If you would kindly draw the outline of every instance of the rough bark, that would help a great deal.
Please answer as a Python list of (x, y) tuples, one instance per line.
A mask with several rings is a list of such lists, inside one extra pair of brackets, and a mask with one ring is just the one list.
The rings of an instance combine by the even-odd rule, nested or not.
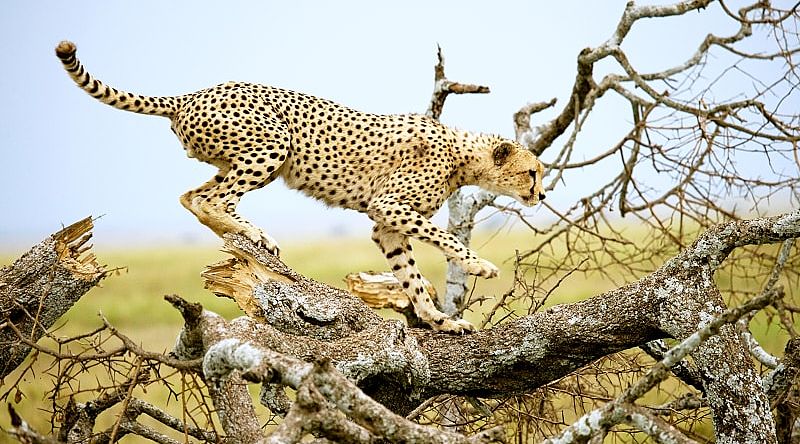
[(765, 390), (776, 412), (775, 416), (777, 439), (779, 444), (789, 444), (798, 442), (795, 433), (800, 432), (800, 388), (797, 383), (800, 379), (800, 337), (795, 337), (787, 343), (782, 361), (774, 371), (768, 374), (764, 382)]
[[(93, 226), (90, 216), (55, 233), (33, 247), (12, 264), (0, 270), (0, 312), (4, 321), (0, 333), (0, 378), (5, 376), (21, 364), (32, 347), (21, 341), (20, 334), (29, 342), (35, 342), (68, 310), (89, 290), (108, 274), (96, 261), (94, 254), (88, 251), (92, 245), (85, 245), (92, 235), (90, 231)], [(18, 333), (8, 325), (13, 324)]]
[[(691, 246), (649, 275), (633, 283), (577, 303), (561, 305), (467, 336), (452, 336), (406, 327), (397, 321), (382, 321), (348, 293), (318, 284), (292, 272), (275, 258), (265, 254), (245, 257), (258, 251), (240, 236), (229, 236), (226, 247), (240, 258), (228, 262), (227, 268), (239, 271), (216, 273), (209, 285), (224, 294), (223, 288), (249, 289), (249, 299), (260, 302), (270, 317), (267, 325), (243, 317), (230, 324), (227, 335), (243, 342), (307, 361), (329, 359), (338, 371), (362, 388), (364, 392), (402, 416), (427, 398), (443, 393), (488, 397), (528, 392), (560, 378), (599, 357), (666, 337), (685, 339), (726, 309), (713, 279), (714, 271), (733, 249), (745, 245), (775, 243), (800, 235), (800, 210), (785, 215), (720, 224), (700, 236)], [(714, 416), (718, 443), (775, 442), (775, 431), (766, 395), (750, 358), (748, 344), (728, 325), (692, 353)], [(237, 285), (237, 275), (273, 276), (265, 282), (249, 281), (247, 285)], [(301, 323), (304, 336), (296, 336)]]
[[(388, 408), (365, 395), (356, 385), (331, 366), (326, 354), (306, 355), (302, 360), (292, 356), (288, 349), (316, 340), (309, 338), (299, 338), (277, 332), (273, 329), (262, 330), (247, 316), (228, 322), (212, 312), (203, 311), (177, 297), (167, 297), (184, 315), (186, 323), (175, 353), (183, 359), (203, 358), (203, 375), (209, 383), (209, 391), (218, 410), (223, 410), (219, 416), (227, 436), (234, 437), (239, 442), (297, 443), (307, 434), (313, 432), (343, 442), (374, 442), (378, 438), (399, 443), (482, 443), (495, 442), (502, 434), (499, 428), (469, 438), (450, 432), (444, 432), (414, 423), (392, 412)], [(267, 437), (262, 436), (244, 385), (237, 385), (242, 378), (251, 382), (287, 386), (297, 390), (296, 402), (289, 410), (283, 423)], [(296, 338), (292, 344), (273, 343), (269, 341), (281, 336), (285, 339)], [(266, 346), (256, 340), (263, 334), (267, 335)], [(360, 358), (352, 356), (350, 362), (357, 362)]]
[[(224, 380), (215, 380), (207, 381), (210, 396), (225, 434), (236, 442), (247, 444), (263, 441), (263, 435), (247, 387), (236, 371)], [(200, 304), (189, 303), (178, 297), (170, 295), (164, 298), (180, 311), (185, 321), (185, 325), (178, 339), (173, 355), (179, 359), (188, 361), (204, 357), (210, 345), (221, 341), (229, 336), (227, 323), (218, 315), (203, 310)], [(231, 326), (245, 320), (253, 322), (251, 318), (243, 317), (231, 322)], [(208, 370), (204, 368), (204, 373), (208, 374)]]
[(759, 297), (749, 301), (742, 306), (727, 310), (709, 320), (695, 332), (667, 352), (662, 360), (655, 364), (644, 376), (628, 387), (615, 399), (586, 414), (564, 430), (558, 437), (545, 440), (542, 444), (586, 443), (596, 434), (601, 433), (622, 422), (634, 425), (661, 443), (683, 443), (692, 442), (677, 429), (659, 420), (648, 411), (631, 405), (668, 376), (668, 370), (710, 339), (720, 334), (720, 329), (728, 324), (736, 321), (751, 312), (759, 310), (775, 301), (783, 293), (771, 291)]
[(245, 382), (238, 375), (234, 375), (218, 383), (213, 383), (208, 385), (210, 395), (226, 436), (235, 438), (235, 442), (243, 444), (258, 443), (263, 439), (263, 435), (258, 418), (256, 414)]
[[(448, 225), (447, 230), (453, 234), (466, 247), (470, 246), (476, 216), (479, 211), (494, 201), (496, 197), (493, 193), (484, 190), (468, 195), (461, 190), (457, 190), (447, 201), (448, 209)], [(446, 275), (446, 290), (443, 298), (438, 299), (443, 312), (451, 316), (458, 314), (464, 308), (464, 297), (469, 289), (467, 283), (469, 277), (461, 265), (454, 261), (448, 259)]]
[(226, 235), (224, 251), (232, 255), (232, 259), (209, 266), (202, 274), (206, 282), (206, 287), (219, 296), (229, 297), (235, 300), (248, 316), (271, 325), (283, 333), (311, 337), (322, 340), (333, 340), (351, 335), (381, 322), (381, 317), (358, 299), (348, 292), (325, 285), (307, 278), (295, 272), (274, 256), (266, 252), (241, 235)]

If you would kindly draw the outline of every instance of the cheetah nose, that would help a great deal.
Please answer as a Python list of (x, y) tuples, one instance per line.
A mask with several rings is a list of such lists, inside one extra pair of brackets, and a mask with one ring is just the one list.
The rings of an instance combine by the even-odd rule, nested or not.
[(544, 193), (539, 193), (539, 197), (538, 195), (540, 201), (544, 200), (546, 196)]

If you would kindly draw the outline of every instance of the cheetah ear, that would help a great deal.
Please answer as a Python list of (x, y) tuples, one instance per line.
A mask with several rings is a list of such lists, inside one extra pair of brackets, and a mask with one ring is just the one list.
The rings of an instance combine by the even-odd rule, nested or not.
[(494, 148), (492, 155), (494, 162), (495, 166), (500, 166), (504, 164), (514, 148), (512, 144), (505, 142), (503, 142)]

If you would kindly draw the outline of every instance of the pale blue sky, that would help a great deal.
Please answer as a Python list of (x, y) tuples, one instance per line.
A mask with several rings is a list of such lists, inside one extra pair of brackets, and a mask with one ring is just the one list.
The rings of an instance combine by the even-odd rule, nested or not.
[[(94, 230), (99, 243), (215, 242), (214, 236), (178, 203), (178, 195), (210, 178), (214, 168), (186, 158), (166, 119), (119, 111), (95, 101), (72, 83), (54, 55), (54, 47), (62, 38), (76, 42), (80, 59), (95, 76), (116, 88), (147, 95), (177, 95), (234, 79), (269, 84), (318, 95), (364, 111), (383, 113), (425, 112), (430, 95), (437, 42), (445, 51), (447, 75), (454, 80), (485, 84), (493, 88), (490, 95), (450, 97), (442, 121), (460, 128), (513, 136), (511, 114), (527, 102), (557, 98), (565, 104), (574, 77), (576, 55), (583, 47), (599, 45), (611, 35), (626, 1), (392, 1), (281, 1), (144, 1), (131, 2), (4, 1), (0, 16), (0, 52), (3, 58), (0, 80), (0, 151), (4, 168), (0, 181), (0, 202), (4, 212), (0, 226), (0, 247), (31, 245), (60, 226), (90, 214), (105, 215)], [(277, 183), (245, 196), (239, 211), (282, 242), (308, 236), (321, 237), (337, 232), (367, 236), (371, 225), (365, 215), (327, 208)], [(719, 32), (734, 30), (714, 5), (707, 11), (673, 19), (647, 21), (633, 29), (624, 47), (641, 70), (663, 69), (685, 59), (710, 29)], [(577, 146), (588, 153), (609, 147), (627, 128), (630, 108), (610, 96), (587, 128), (588, 139)], [(574, 187), (549, 193), (548, 200), (572, 197), (585, 188), (577, 180)], [(600, 64), (598, 74), (612, 65)], [(543, 112), (539, 120), (554, 115)]]

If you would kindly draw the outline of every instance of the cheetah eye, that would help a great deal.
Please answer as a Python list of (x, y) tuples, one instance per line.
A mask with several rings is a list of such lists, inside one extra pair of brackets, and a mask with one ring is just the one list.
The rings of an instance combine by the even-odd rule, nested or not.
[(535, 170), (531, 170), (530, 169), (529, 174), (533, 179), (535, 182), (536, 178), (536, 172)]

